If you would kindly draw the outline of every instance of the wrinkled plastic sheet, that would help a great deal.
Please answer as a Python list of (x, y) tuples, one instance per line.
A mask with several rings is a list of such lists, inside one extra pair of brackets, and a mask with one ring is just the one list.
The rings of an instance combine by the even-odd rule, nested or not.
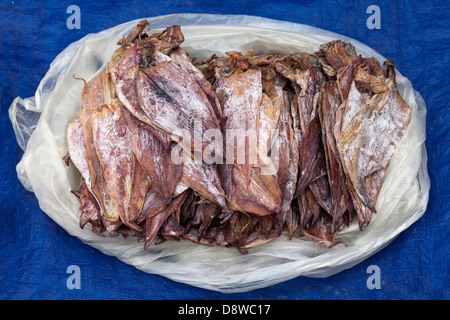
[[(377, 212), (369, 226), (362, 233), (355, 222), (339, 233), (337, 239), (342, 243), (330, 249), (322, 247), (304, 237), (288, 240), (286, 235), (260, 246), (251, 249), (248, 255), (241, 255), (234, 249), (217, 248), (195, 244), (188, 241), (168, 242), (143, 250), (143, 244), (137, 242), (136, 238), (100, 237), (93, 234), (87, 225), (84, 230), (79, 227), (79, 201), (68, 191), (79, 188), (80, 176), (74, 166), (66, 167), (62, 159), (66, 152), (66, 128), (69, 122), (79, 115), (83, 83), (74, 79), (73, 75), (87, 79), (91, 78), (106, 65), (117, 46), (117, 41), (134, 28), (139, 20), (135, 20), (96, 34), (91, 34), (72, 44), (59, 54), (42, 80), (34, 96), (26, 99), (16, 98), (10, 108), (9, 113), (18, 143), (25, 152), (17, 168), (18, 178), (26, 189), (35, 193), (42, 210), (70, 234), (108, 255), (113, 256), (145, 272), (158, 274), (179, 282), (222, 292), (243, 292), (272, 285), (298, 276), (327, 277), (358, 264), (386, 246), (397, 236), (423, 215), (427, 206), (430, 184), (426, 166), (425, 131), (426, 106), (420, 94), (414, 90), (410, 81), (397, 72), (398, 91), (412, 109), (411, 122), (389, 166), (376, 206)], [(254, 48), (255, 53), (274, 52), (286, 53), (302, 51), (311, 53), (317, 50), (320, 44), (333, 40), (340, 39), (351, 42), (364, 57), (374, 57), (383, 62), (385, 58), (370, 48), (350, 38), (305, 25), (248, 16), (178, 14), (148, 18), (153, 31), (175, 24), (181, 25), (186, 40), (182, 45), (183, 49), (199, 60), (208, 58), (214, 53), (221, 55), (226, 51), (234, 50), (244, 52)]]

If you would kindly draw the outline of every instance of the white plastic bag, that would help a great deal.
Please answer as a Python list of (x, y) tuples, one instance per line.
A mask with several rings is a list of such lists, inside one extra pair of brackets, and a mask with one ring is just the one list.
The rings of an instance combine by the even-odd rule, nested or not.
[[(330, 249), (322, 247), (304, 237), (288, 240), (286, 235), (250, 250), (248, 255), (240, 255), (237, 250), (199, 245), (188, 241), (174, 242), (169, 241), (156, 246), (152, 245), (144, 252), (142, 243), (137, 243), (136, 238), (102, 237), (94, 235), (87, 225), (84, 230), (79, 227), (79, 200), (68, 191), (79, 187), (80, 176), (74, 166), (66, 167), (62, 159), (66, 152), (66, 128), (69, 122), (79, 115), (83, 83), (73, 79), (73, 75), (88, 79), (105, 66), (117, 46), (117, 41), (133, 29), (139, 20), (135, 20), (96, 34), (90, 34), (66, 48), (54, 61), (38, 88), (34, 97), (24, 99), (16, 98), (10, 108), (9, 112), (18, 143), (25, 152), (17, 168), (18, 177), (26, 189), (34, 192), (42, 209), (46, 213), (70, 234), (106, 254), (111, 255), (145, 272), (159, 274), (176, 281), (222, 292), (242, 292), (275, 284), (298, 276), (327, 277), (357, 264), (386, 246), (400, 233), (421, 217), (426, 209), (430, 184), (426, 166), (425, 131), (426, 106), (420, 94), (414, 91), (409, 80), (397, 73), (398, 88), (400, 93), (412, 109), (411, 122), (389, 166), (376, 206), (377, 211), (370, 225), (361, 233), (355, 223), (337, 236), (342, 243)], [(386, 59), (368, 47), (350, 38), (308, 26), (256, 17), (242, 16), (188, 14), (177, 14), (146, 19), (152, 24), (152, 31), (176, 24), (181, 25), (186, 40), (182, 45), (183, 49), (199, 60), (208, 58), (214, 53), (222, 56), (224, 52), (235, 50), (245, 53), (250, 49), (254, 49), (255, 53), (274, 52), (285, 53), (303, 51), (313, 53), (322, 44), (332, 40), (340, 39), (351, 42), (364, 57), (374, 56), (382, 62)]]

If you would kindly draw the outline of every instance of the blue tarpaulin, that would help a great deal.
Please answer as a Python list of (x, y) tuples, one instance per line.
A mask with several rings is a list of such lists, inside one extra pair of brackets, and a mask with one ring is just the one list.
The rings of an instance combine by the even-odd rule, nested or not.
[[(450, 198), (450, 139), (449, 88), (443, 75), (450, 66), (450, 3), (443, 1), (276, 1), (271, 2), (249, 1), (218, 2), (214, 1), (79, 1), (75, 2), (55, 1), (2, 1), (0, 5), (0, 97), (1, 101), (0, 134), (0, 176), (3, 182), (0, 194), (0, 298), (5, 299), (349, 299), (446, 299), (450, 298), (448, 254)], [(71, 43), (85, 36), (137, 18), (163, 15), (172, 13), (246, 14), (305, 24), (338, 33), (358, 40), (394, 61), (400, 72), (410, 80), (413, 86), (423, 97), (427, 106), (427, 136), (426, 141), (431, 189), (427, 210), (423, 217), (402, 233), (386, 248), (356, 266), (324, 279), (300, 277), (272, 286), (243, 293), (225, 294), (175, 282), (161, 276), (147, 274), (110, 256), (105, 255), (70, 235), (42, 211), (34, 194), (25, 190), (17, 178), (16, 167), (23, 154), (17, 143), (8, 115), (8, 108), (15, 97), (29, 97), (34, 95), (36, 89), (55, 57)], [(69, 28), (72, 11), (67, 8), (76, 4), (80, 10), (80, 28)], [(374, 4), (381, 10), (378, 28), (369, 28), (373, 11), (366, 9)], [(373, 266), (379, 267), (380, 288), (368, 286), (367, 281), (373, 271)], [(73, 271), (72, 266), (78, 266), (80, 273), (80, 288), (71, 286), (68, 280)]]

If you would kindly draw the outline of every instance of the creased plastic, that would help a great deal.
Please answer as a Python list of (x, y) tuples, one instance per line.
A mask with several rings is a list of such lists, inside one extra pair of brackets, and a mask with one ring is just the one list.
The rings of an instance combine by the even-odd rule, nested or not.
[[(247, 255), (240, 255), (237, 250), (203, 246), (186, 241), (178, 242), (169, 241), (159, 245), (152, 245), (144, 252), (142, 243), (137, 243), (136, 238), (102, 237), (94, 235), (87, 225), (84, 230), (79, 227), (79, 200), (70, 193), (70, 188), (77, 189), (80, 182), (80, 176), (74, 166), (66, 167), (62, 159), (66, 152), (66, 129), (69, 122), (79, 115), (83, 82), (74, 79), (73, 75), (89, 80), (96, 72), (104, 67), (116, 48), (117, 41), (135, 27), (138, 19), (95, 34), (91, 34), (72, 44), (59, 54), (42, 80), (34, 97), (24, 99), (16, 98), (11, 105), (9, 113), (18, 143), (25, 153), (17, 166), (18, 177), (26, 189), (35, 193), (41, 209), (70, 234), (106, 254), (111, 255), (145, 272), (158, 274), (177, 281), (208, 289), (224, 292), (242, 292), (275, 284), (298, 276), (327, 277), (358, 264), (386, 246), (400, 233), (421, 217), (426, 210), (430, 186), (425, 145), (425, 127), (426, 109), (425, 102), (409, 81), (398, 72), (397, 77), (399, 92), (412, 109), (411, 122), (389, 166), (376, 206), (377, 212), (369, 226), (362, 233), (354, 223), (337, 235), (342, 243), (330, 249), (322, 247), (303, 237), (298, 237), (289, 241), (286, 235), (260, 246), (251, 249)], [(267, 52), (315, 52), (319, 45), (332, 40), (341, 39), (353, 43), (359, 53), (366, 57), (374, 56), (382, 62), (386, 59), (368, 47), (352, 39), (309, 26), (251, 16), (230, 15), (177, 14), (148, 18), (153, 30), (176, 24), (181, 25), (186, 40), (182, 45), (183, 49), (198, 60), (207, 59), (214, 53), (222, 56), (224, 52), (234, 50), (246, 53), (250, 49), (255, 49), (255, 54)]]

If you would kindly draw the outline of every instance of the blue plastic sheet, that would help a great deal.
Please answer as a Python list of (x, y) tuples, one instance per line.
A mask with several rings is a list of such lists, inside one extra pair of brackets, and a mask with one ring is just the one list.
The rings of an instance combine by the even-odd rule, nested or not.
[[(381, 23), (379, 29), (368, 29), (366, 20), (372, 15), (366, 11), (372, 2), (358, 1), (353, 3), (329, 1), (284, 1), (264, 5), (257, 1), (234, 1), (233, 5), (206, 1), (184, 3), (183, 1), (121, 2), (114, 4), (104, 2), (78, 2), (81, 19), (80, 29), (69, 29), (66, 22), (73, 12), (67, 13), (68, 4), (47, 0), (45, 7), (35, 1), (24, 2), (13, 1), (0, 4), (0, 55), (1, 111), (0, 126), (1, 138), (0, 171), (4, 185), (0, 192), (0, 298), (7, 299), (230, 299), (375, 299), (449, 299), (448, 252), (448, 214), (450, 210), (449, 165), (449, 149), (448, 88), (442, 75), (449, 65), (449, 19), (450, 7), (448, 3), (379, 1)], [(26, 97), (33, 96), (37, 86), (57, 54), (72, 42), (89, 33), (97, 32), (124, 22), (142, 17), (182, 12), (237, 14), (254, 15), (306, 24), (345, 35), (361, 41), (395, 62), (402, 74), (411, 80), (415, 89), (421, 93), (427, 104), (427, 132), (428, 166), (432, 187), (427, 211), (423, 217), (404, 232), (385, 249), (354, 267), (328, 278), (316, 279), (301, 277), (270, 287), (249, 292), (226, 295), (174, 282), (159, 276), (146, 274), (114, 258), (105, 255), (69, 235), (41, 210), (33, 193), (27, 192), (17, 179), (15, 168), (23, 153), (18, 146), (7, 114), (9, 105), (16, 96)], [(373, 265), (379, 267), (381, 283), (380, 289), (372, 288), (367, 283), (373, 269)], [(80, 269), (80, 289), (71, 287), (72, 265)]]

